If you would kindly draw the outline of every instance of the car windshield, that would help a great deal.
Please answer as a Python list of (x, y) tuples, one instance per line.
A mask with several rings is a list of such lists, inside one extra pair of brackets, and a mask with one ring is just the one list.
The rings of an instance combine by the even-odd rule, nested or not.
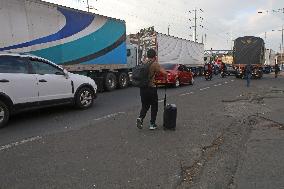
[(173, 70), (175, 68), (175, 64), (161, 64), (161, 67), (165, 69), (166, 70)]

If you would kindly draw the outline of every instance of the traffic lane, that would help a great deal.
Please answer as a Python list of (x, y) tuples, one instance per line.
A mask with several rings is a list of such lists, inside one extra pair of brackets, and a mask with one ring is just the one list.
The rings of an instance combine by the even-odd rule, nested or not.
[[(36, 188), (44, 186), (66, 188), (87, 188), (95, 186), (99, 188), (126, 188), (130, 187), (137, 188), (153, 188), (157, 187), (164, 188), (174, 187), (180, 180), (181, 166), (190, 166), (200, 154), (203, 146), (208, 146), (219, 134), (223, 128), (223, 124), (227, 124), (229, 119), (222, 120), (219, 116), (223, 116), (223, 110), (221, 100), (225, 97), (229, 97), (236, 94), (240, 91), (240, 87), (235, 87), (235, 82), (230, 85), (224, 85), (203, 90), (196, 90), (196, 93), (187, 96), (172, 95), (168, 98), (178, 105), (178, 129), (174, 132), (165, 132), (161, 130), (151, 132), (146, 128), (142, 130), (138, 130), (135, 125), (136, 111), (138, 111), (138, 107), (132, 107), (125, 114), (116, 116), (117, 117), (93, 122), (90, 126), (78, 130), (58, 133), (40, 138), (36, 141), (29, 142), (22, 145), (7, 147), (0, 152), (2, 157), (0, 162), (1, 170), (4, 176), (0, 180), (1, 185), (5, 188), (16, 186)], [(158, 118), (159, 130), (161, 127), (162, 111), (159, 111)], [(211, 96), (215, 100), (213, 101), (207, 96)], [(160, 102), (160, 110), (162, 105)]]
[[(21, 140), (32, 137), (41, 136), (58, 132), (64, 132), (68, 130), (77, 129), (89, 125), (98, 119), (99, 119), (119, 113), (123, 113), (133, 106), (137, 106), (137, 115), (140, 107), (140, 102), (139, 89), (133, 87), (121, 90), (116, 90), (111, 92), (99, 93), (98, 97), (95, 101), (94, 106), (86, 110), (78, 110), (70, 106), (55, 107), (44, 109), (27, 112), (13, 116), (8, 124), (8, 126), (2, 129), (0, 133), (0, 144), (2, 145)], [(177, 88), (168, 88), (167, 93), (168, 97), (186, 93), (193, 91), (193, 92), (206, 87), (224, 82), (231, 79), (230, 77), (223, 79), (217, 76), (211, 81), (205, 81), (203, 77), (196, 77), (194, 85), (184, 86)], [(161, 101), (164, 96), (164, 89), (159, 87), (159, 97)], [(96, 124), (92, 125), (96, 127)]]

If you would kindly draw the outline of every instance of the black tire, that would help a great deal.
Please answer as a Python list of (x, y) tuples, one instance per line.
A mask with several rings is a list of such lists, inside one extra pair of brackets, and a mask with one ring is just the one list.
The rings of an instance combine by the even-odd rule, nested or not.
[(10, 112), (8, 107), (4, 102), (0, 101), (0, 128), (2, 128), (6, 125), (8, 121), (10, 116)]
[(114, 90), (117, 86), (117, 79), (115, 74), (110, 72), (111, 73), (107, 73), (105, 77), (104, 82), (105, 83), (104, 87), (106, 91), (110, 91)]
[(75, 99), (75, 104), (77, 108), (84, 109), (90, 108), (93, 104), (94, 97), (94, 93), (92, 89), (88, 87), (83, 87), (79, 89), (76, 94)]
[(129, 78), (127, 73), (123, 72), (119, 74), (118, 79), (118, 87), (122, 89), (123, 88), (124, 88), (128, 87), (129, 83)]

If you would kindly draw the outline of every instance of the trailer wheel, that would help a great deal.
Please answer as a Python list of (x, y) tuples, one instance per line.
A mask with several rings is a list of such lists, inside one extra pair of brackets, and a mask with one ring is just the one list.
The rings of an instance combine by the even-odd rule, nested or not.
[(0, 128), (4, 127), (8, 121), (10, 116), (10, 112), (8, 107), (4, 102), (0, 101)]
[(117, 81), (116, 77), (114, 73), (107, 73), (105, 77), (105, 89), (106, 91), (110, 91), (114, 90), (117, 86)]
[(127, 73), (123, 72), (119, 74), (118, 79), (118, 84), (119, 88), (126, 88), (129, 84), (129, 78)]

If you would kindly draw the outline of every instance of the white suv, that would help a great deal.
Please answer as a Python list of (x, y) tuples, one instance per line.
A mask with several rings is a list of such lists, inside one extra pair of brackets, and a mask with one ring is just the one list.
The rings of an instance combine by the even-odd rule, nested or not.
[(66, 70), (55, 64), (45, 59), (33, 55), (9, 53), (0, 53), (0, 128), (6, 124), (11, 114), (25, 110), (70, 103), (74, 103), (78, 108), (85, 109), (93, 105), (93, 99), (96, 98), (97, 86), (94, 80), (88, 77), (67, 72)]

